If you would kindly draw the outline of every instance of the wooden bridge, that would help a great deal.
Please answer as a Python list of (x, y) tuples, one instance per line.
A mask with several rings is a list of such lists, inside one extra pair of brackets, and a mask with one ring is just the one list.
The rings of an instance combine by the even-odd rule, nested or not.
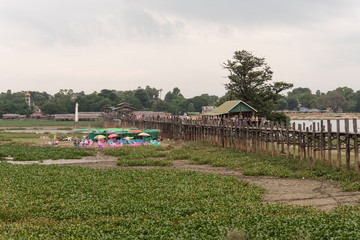
[(107, 119), (104, 123), (104, 127), (136, 127), (140, 129), (159, 129), (164, 138), (189, 141), (203, 141), (218, 145), (222, 147), (236, 149), (248, 152), (262, 152), (274, 155), (281, 155), (301, 161), (306, 161), (310, 164), (317, 164), (319, 161), (322, 165), (326, 165), (336, 168), (345, 167), (349, 170), (359, 171), (359, 139), (360, 135), (357, 131), (357, 123), (356, 119), (352, 119), (353, 129), (355, 131), (349, 132), (350, 119), (345, 119), (345, 131), (340, 133), (340, 120), (337, 120), (336, 125), (337, 131), (332, 131), (330, 120), (321, 121), (317, 126), (313, 123), (309, 128), (304, 125), (286, 124), (286, 126), (272, 123), (250, 124), (244, 122), (229, 119), (209, 120), (187, 120), (179, 118), (155, 118), (133, 119), (129, 117), (124, 117), (119, 119)]

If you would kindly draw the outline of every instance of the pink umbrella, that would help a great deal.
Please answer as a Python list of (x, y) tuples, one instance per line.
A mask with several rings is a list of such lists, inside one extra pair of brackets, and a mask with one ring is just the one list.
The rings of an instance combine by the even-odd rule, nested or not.
[(119, 136), (116, 134), (111, 134), (107, 137), (110, 138), (115, 138)]

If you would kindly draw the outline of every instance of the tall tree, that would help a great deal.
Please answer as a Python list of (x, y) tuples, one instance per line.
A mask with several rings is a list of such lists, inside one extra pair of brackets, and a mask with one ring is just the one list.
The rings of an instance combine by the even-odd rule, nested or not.
[(284, 90), (292, 88), (293, 84), (282, 82), (269, 83), (272, 79), (273, 72), (265, 61), (265, 58), (256, 57), (251, 53), (245, 50), (240, 51), (236, 51), (232, 59), (223, 64), (223, 67), (229, 71), (229, 77), (230, 82), (225, 85), (226, 89), (231, 93), (231, 95), (238, 99), (246, 102), (258, 110), (259, 115), (269, 116), (271, 111), (275, 109), (277, 101), (283, 97), (279, 94)]
[(334, 111), (332, 112), (340, 112), (344, 109), (348, 107), (349, 103), (344, 96), (340, 93), (336, 91), (330, 91), (325, 95), (320, 96), (317, 100), (318, 106), (323, 109), (325, 109), (329, 107)]

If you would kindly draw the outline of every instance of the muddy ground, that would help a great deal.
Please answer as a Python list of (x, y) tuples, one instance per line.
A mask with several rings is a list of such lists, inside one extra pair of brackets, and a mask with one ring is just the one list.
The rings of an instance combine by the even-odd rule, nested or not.
[(100, 168), (105, 169), (109, 168), (130, 169), (140, 169), (145, 170), (157, 168), (170, 169), (177, 169), (194, 171), (202, 173), (206, 173), (230, 176), (234, 176), (240, 180), (259, 185), (267, 190), (263, 197), (263, 201), (269, 203), (281, 203), (291, 205), (312, 206), (318, 209), (328, 211), (337, 206), (346, 205), (355, 205), (359, 204), (360, 192), (345, 192), (338, 186), (338, 182), (329, 180), (294, 179), (290, 178), (280, 178), (268, 176), (243, 176), (240, 169), (230, 169), (222, 167), (213, 167), (209, 165), (196, 165), (190, 164), (188, 160), (172, 160), (173, 166), (169, 167), (120, 167), (116, 165), (117, 159), (114, 157), (106, 156), (101, 153), (94, 157), (85, 157), (82, 159), (60, 160), (46, 160), (42, 162), (14, 162), (10, 161), (8, 162), (19, 164), (30, 164), (35, 163), (47, 165), (49, 164), (64, 165), (74, 165), (93, 168)]

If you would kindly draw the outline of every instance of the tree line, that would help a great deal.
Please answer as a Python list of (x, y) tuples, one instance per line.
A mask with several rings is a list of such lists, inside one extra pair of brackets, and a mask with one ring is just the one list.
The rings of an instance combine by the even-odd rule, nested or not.
[(121, 102), (128, 102), (138, 110), (159, 111), (167, 112), (177, 115), (189, 112), (201, 112), (203, 106), (218, 105), (219, 97), (214, 95), (204, 94), (190, 98), (185, 98), (181, 93), (180, 89), (176, 87), (173, 90), (166, 93), (164, 99), (160, 99), (160, 95), (163, 89), (158, 89), (148, 86), (144, 88), (140, 87), (134, 90), (119, 91), (119, 90), (102, 89), (101, 91), (87, 94), (83, 91), (79, 92), (75, 92), (71, 89), (62, 89), (53, 95), (46, 93), (48, 92), (29, 91), (31, 98), (31, 102), (30, 107), (25, 103), (25, 91), (12, 93), (11, 90), (0, 93), (0, 116), (9, 113), (15, 113), (30, 116), (35, 110), (35, 106), (38, 106), (43, 114), (57, 114), (74, 113), (75, 109), (75, 103), (79, 102), (79, 111), (84, 112), (96, 112), (101, 111), (104, 106), (115, 106)]
[(287, 93), (287, 95), (280, 99), (277, 104), (277, 110), (298, 110), (298, 105), (301, 104), (301, 106), (310, 109), (314, 109), (324, 110), (330, 108), (334, 112), (360, 112), (360, 91), (355, 91), (351, 88), (347, 87), (339, 87), (334, 90), (329, 91), (325, 93), (318, 90), (314, 93), (308, 88), (304, 88), (298, 87)]

